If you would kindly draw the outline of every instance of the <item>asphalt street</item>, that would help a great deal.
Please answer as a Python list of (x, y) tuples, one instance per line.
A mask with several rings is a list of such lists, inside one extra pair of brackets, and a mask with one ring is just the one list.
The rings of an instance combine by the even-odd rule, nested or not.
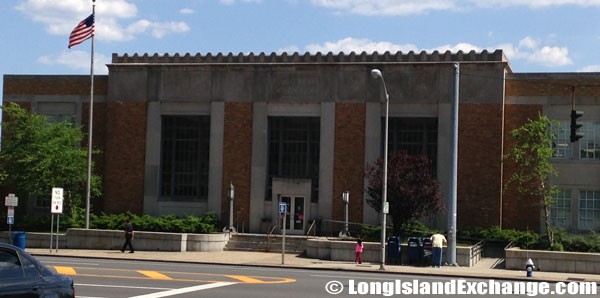
[[(77, 297), (99, 298), (104, 297), (142, 297), (146, 298), (165, 297), (249, 297), (253, 298), (274, 297), (355, 297), (359, 296), (384, 297), (392, 295), (396, 297), (442, 297), (442, 295), (427, 295), (416, 293), (401, 293), (402, 287), (394, 288), (398, 280), (403, 283), (450, 282), (460, 280), (456, 278), (408, 275), (372, 272), (356, 272), (309, 269), (310, 270), (243, 266), (175, 263), (155, 261), (135, 261), (80, 258), (50, 257), (36, 257), (50, 268), (64, 274), (70, 275), (74, 280)], [(515, 294), (514, 292), (506, 295), (450, 295), (455, 297), (531, 297), (532, 291), (527, 294)], [(597, 295), (539, 295), (536, 297), (597, 297)], [(466, 282), (476, 282), (489, 283), (489, 280), (461, 279)]]

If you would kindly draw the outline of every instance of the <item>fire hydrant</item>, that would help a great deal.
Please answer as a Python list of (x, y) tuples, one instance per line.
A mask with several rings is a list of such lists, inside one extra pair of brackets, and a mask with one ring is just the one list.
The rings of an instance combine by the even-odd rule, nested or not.
[(528, 277), (532, 277), (533, 269), (534, 271), (535, 266), (531, 258), (529, 258), (526, 263), (526, 266), (525, 266), (527, 274), (526, 276)]

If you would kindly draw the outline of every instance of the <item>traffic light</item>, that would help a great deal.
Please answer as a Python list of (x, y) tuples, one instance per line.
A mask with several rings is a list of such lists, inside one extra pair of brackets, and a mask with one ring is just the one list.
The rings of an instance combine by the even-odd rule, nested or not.
[(582, 122), (575, 121), (578, 120), (576, 119), (583, 116), (584, 112), (580, 111), (572, 110), (571, 113), (571, 123), (570, 130), (571, 128), (570, 140), (571, 142), (575, 142), (581, 138), (583, 137), (583, 133), (577, 132), (577, 130), (583, 126)]

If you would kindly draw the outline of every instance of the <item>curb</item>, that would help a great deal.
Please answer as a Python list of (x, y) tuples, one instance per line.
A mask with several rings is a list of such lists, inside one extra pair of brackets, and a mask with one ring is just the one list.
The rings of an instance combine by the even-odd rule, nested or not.
[(485, 276), (468, 276), (450, 273), (440, 272), (441, 273), (407, 272), (398, 272), (375, 270), (366, 270), (339, 268), (315, 267), (294, 266), (261, 264), (238, 264), (215, 262), (186, 261), (172, 260), (154, 260), (134, 258), (118, 258), (87, 256), (75, 256), (57, 255), (46, 253), (30, 253), (31, 255), (38, 256), (54, 257), (73, 258), (111, 260), (134, 261), (143, 261), (167, 263), (188, 264), (214, 265), (225, 266), (236, 266), (251, 267), (268, 268), (291, 269), (307, 270), (318, 271), (316, 270), (325, 271), (348, 272), (365, 273), (388, 274), (425, 276), (448, 277), (471, 279), (505, 280), (512, 281), (541, 282), (555, 283), (562, 282), (591, 282), (587, 280), (569, 280), (568, 278), (562, 279), (538, 279), (511, 277)]

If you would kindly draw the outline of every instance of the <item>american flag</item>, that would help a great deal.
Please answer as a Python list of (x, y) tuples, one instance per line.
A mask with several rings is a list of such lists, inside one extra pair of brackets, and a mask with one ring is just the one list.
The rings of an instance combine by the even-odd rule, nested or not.
[(94, 21), (94, 14), (92, 14), (78, 24), (73, 30), (70, 35), (68, 48), (77, 45), (90, 38), (94, 36), (94, 30), (95, 26)]

